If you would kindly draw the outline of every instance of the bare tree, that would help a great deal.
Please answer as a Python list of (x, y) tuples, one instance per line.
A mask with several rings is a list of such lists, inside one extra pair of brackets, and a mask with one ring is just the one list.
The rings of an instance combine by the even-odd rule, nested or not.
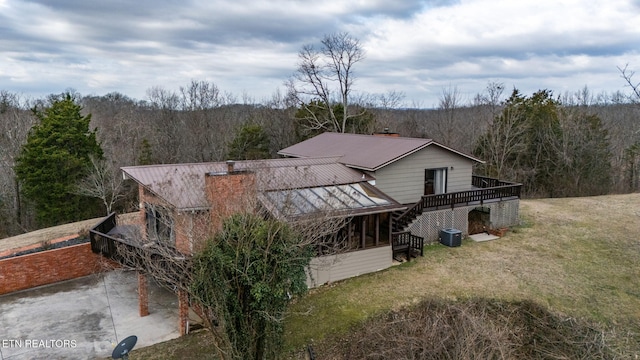
[[(464, 127), (462, 127), (458, 116), (459, 110), (462, 105), (459, 89), (455, 86), (450, 86), (447, 88), (443, 88), (439, 98), (438, 113), (439, 115), (432, 127), (432, 133), (434, 138), (446, 145), (452, 146), (457, 143), (461, 143), (463, 141), (457, 141), (465, 138), (464, 134), (462, 134)], [(455, 135), (461, 135), (459, 137)]]
[(484, 92), (476, 95), (474, 99), (474, 105), (479, 106), (489, 106), (494, 117), (498, 115), (502, 101), (504, 90), (505, 88), (503, 83), (496, 81), (489, 81), (486, 88)]
[(600, 119), (597, 115), (589, 114), (582, 108), (573, 106), (574, 107), (563, 107), (558, 110), (559, 128), (548, 128), (544, 135), (542, 145), (557, 156), (547, 159), (554, 165), (550, 168), (556, 178), (554, 194), (558, 196), (590, 196), (606, 194), (611, 190), (611, 157), (608, 132), (604, 128)]
[(3, 218), (7, 220), (6, 229), (8, 234), (13, 235), (22, 232), (31, 227), (29, 223), (23, 224), (24, 214), (19, 186), (14, 170), (15, 160), (27, 138), (29, 131), (36, 123), (36, 119), (29, 110), (30, 102), (17, 94), (2, 90), (0, 94), (0, 201), (3, 212)]
[(80, 181), (76, 186), (75, 194), (98, 198), (101, 200), (105, 208), (107, 215), (111, 213), (115, 204), (120, 200), (126, 197), (125, 184), (124, 180), (120, 173), (118, 167), (114, 166), (113, 162), (108, 160), (90, 157), (91, 167), (87, 176)]
[(180, 97), (175, 92), (167, 90), (159, 86), (155, 86), (147, 90), (147, 96), (150, 102), (151, 108), (155, 113), (151, 129), (153, 133), (147, 135), (151, 136), (148, 140), (151, 144), (157, 159), (163, 163), (179, 162), (185, 153), (184, 148), (188, 143), (182, 137), (185, 126), (179, 113), (180, 107)]
[(197, 110), (201, 110), (214, 108), (224, 104), (224, 100), (221, 95), (219, 89), (215, 84), (204, 81), (198, 81), (192, 80), (188, 87), (180, 87), (181, 101), (181, 108), (184, 110), (188, 110), (192, 111)]
[(269, 135), (271, 142), (271, 152), (275, 154), (280, 150), (296, 143), (298, 139), (295, 136), (295, 130), (293, 122), (291, 120), (295, 114), (295, 103), (292, 98), (287, 97), (277, 89), (272, 95), (270, 99), (264, 104), (267, 106), (254, 107), (254, 111), (257, 112), (254, 116), (259, 124), (262, 125), (265, 130)]
[(395, 132), (399, 131), (397, 124), (394, 118), (394, 111), (401, 107), (402, 107), (405, 96), (404, 92), (390, 90), (385, 93), (372, 95), (367, 105), (375, 115), (375, 121), (374, 128), (379, 131), (384, 129), (388, 129)]
[(502, 115), (495, 119), (485, 135), (481, 137), (478, 146), (478, 151), (483, 158), (487, 161), (487, 175), (493, 176), (499, 178), (512, 178), (515, 176), (513, 166), (514, 160), (527, 146), (521, 141), (527, 130), (526, 126), (521, 119), (522, 115), (520, 109), (516, 108), (509, 108), (504, 111)]
[(403, 92), (394, 90), (390, 90), (385, 93), (377, 95), (377, 102), (375, 105), (376, 107), (384, 109), (396, 109), (402, 106), (404, 99), (407, 95)]
[(182, 161), (195, 162), (202, 162), (220, 160), (224, 157), (227, 143), (232, 139), (235, 119), (227, 113), (225, 106), (230, 106), (235, 102), (235, 98), (230, 94), (225, 94), (212, 82), (192, 80), (188, 87), (180, 87), (181, 101), (181, 111), (179, 115), (183, 120), (182, 138), (184, 149)]
[(629, 67), (627, 63), (623, 68), (617, 67), (621, 74), (621, 76), (632, 90), (633, 97), (635, 97), (636, 102), (640, 101), (640, 82), (636, 83), (633, 79), (635, 72), (627, 68)]
[[(345, 133), (349, 119), (362, 114), (361, 112), (351, 113), (350, 103), (353, 84), (355, 79), (353, 67), (364, 58), (365, 54), (359, 40), (346, 33), (338, 33), (325, 36), (321, 42), (322, 46), (319, 50), (310, 45), (305, 45), (299, 53), (299, 62), (297, 71), (293, 78), (288, 81), (287, 85), (290, 95), (308, 112), (309, 127), (315, 130), (321, 129)], [(322, 106), (329, 113), (327, 118), (316, 116), (320, 112), (312, 106)], [(334, 104), (341, 104), (341, 114), (336, 114)]]

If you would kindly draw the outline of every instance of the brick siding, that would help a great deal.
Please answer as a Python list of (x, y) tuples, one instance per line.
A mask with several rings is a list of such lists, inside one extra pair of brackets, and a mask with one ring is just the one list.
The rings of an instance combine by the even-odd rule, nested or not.
[(99, 255), (92, 252), (90, 242), (76, 245), (29, 254), (0, 260), (0, 295), (12, 292), (85, 276), (115, 268), (116, 264)]

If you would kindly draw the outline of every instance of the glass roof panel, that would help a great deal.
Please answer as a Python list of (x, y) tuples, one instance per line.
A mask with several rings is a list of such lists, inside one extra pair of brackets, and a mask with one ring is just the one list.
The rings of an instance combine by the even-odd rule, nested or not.
[(375, 193), (359, 184), (349, 184), (299, 189), (279, 190), (269, 191), (265, 193), (266, 198), (270, 201), (272, 206), (276, 208), (280, 213), (286, 216), (295, 216), (309, 214), (321, 211), (333, 211), (356, 210), (393, 204), (388, 199), (381, 197)]

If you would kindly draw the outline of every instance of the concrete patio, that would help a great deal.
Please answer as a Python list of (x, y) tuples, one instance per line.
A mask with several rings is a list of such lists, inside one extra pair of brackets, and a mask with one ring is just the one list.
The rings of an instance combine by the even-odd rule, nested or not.
[(0, 360), (43, 359), (83, 359), (108, 358), (119, 341), (131, 335), (136, 335), (138, 339), (136, 349), (178, 337), (178, 303), (177, 296), (171, 292), (158, 286), (150, 278), (148, 290), (150, 315), (142, 318), (138, 314), (137, 277), (135, 272), (118, 270), (103, 274), (98, 274), (64, 282), (0, 296)]

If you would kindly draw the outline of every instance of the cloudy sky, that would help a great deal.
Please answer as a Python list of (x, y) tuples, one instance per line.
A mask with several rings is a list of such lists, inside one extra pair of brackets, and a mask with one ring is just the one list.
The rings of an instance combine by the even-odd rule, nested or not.
[(640, 74), (640, 0), (430, 0), (422, 1), (400, 0), (328, 0), (322, 1), (284, 0), (103, 0), (0, 0), (0, 89), (38, 97), (72, 88), (84, 95), (101, 95), (116, 91), (140, 100), (145, 99), (147, 89), (156, 86), (175, 91), (195, 80), (206, 80), (241, 98), (243, 93), (260, 102), (270, 97), (296, 69), (298, 51), (306, 44), (317, 44), (326, 33), (347, 32), (361, 41), (367, 57), (355, 67), (356, 90), (371, 93), (404, 92), (406, 104), (427, 107), (436, 105), (443, 90), (456, 87), (465, 102), (484, 89), (489, 81), (502, 82), (509, 89), (516, 87), (527, 95), (539, 89), (551, 89), (557, 94), (577, 91), (587, 85), (593, 93), (627, 91), (616, 67), (628, 64)]

